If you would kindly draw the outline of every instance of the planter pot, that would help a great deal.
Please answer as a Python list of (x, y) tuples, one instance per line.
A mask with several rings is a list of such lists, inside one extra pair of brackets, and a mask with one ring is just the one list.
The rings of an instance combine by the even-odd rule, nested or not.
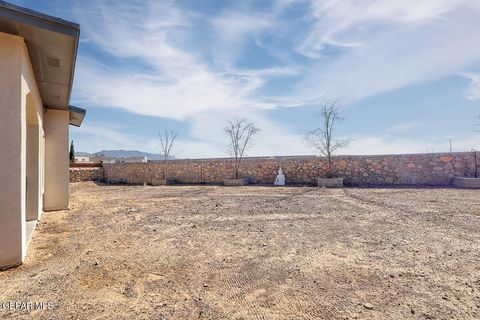
[(333, 188), (342, 188), (343, 186), (343, 178), (316, 178), (317, 184), (318, 187)]
[(248, 185), (249, 183), (249, 179), (247, 178), (243, 178), (239, 179), (225, 179), (224, 181), (224, 185), (227, 186), (241, 186)]
[(480, 178), (457, 177), (454, 177), (453, 184), (455, 186), (461, 188), (476, 189), (480, 189)]
[(173, 179), (152, 179), (151, 185), (152, 184), (153, 186), (166, 185), (174, 185), (176, 181)]

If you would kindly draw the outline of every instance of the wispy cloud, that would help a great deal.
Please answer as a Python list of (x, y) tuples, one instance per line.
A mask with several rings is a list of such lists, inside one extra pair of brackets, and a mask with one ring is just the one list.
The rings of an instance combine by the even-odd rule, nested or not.
[(476, 100), (480, 99), (480, 74), (471, 73), (467, 73), (463, 75), (470, 80), (470, 84), (468, 88), (466, 89), (464, 94), (466, 99), (472, 100)]
[[(181, 156), (222, 156), (224, 152), (221, 128), (225, 120), (236, 115), (252, 118), (264, 130), (257, 138), (257, 146), (249, 152), (253, 155), (311, 153), (301, 134), (289, 132), (266, 115), (265, 110), (283, 107), (299, 107), (338, 97), (346, 104), (383, 92), (464, 73), (472, 82), (464, 95), (469, 99), (480, 99), (480, 77), (469, 70), (480, 65), (480, 43), (474, 30), (480, 30), (480, 2), (468, 0), (395, 0), (391, 1), (369, 0), (365, 1), (343, 0), (277, 0), (261, 10), (244, 5), (235, 4), (211, 15), (195, 12), (177, 2), (148, 0), (127, 3), (114, 1), (78, 2), (75, 8), (76, 19), (82, 26), (82, 40), (90, 50), (80, 51), (75, 82), (75, 98), (91, 106), (120, 108), (138, 114), (181, 120), (190, 123), (189, 140), (178, 141), (180, 149), (189, 151)], [(387, 130), (387, 135), (379, 137), (360, 136), (347, 152), (357, 153), (368, 148), (372, 152), (386, 152), (421, 151), (441, 143), (429, 140), (397, 140), (391, 135), (407, 132), (415, 127), (415, 123), (401, 123)], [(142, 138), (132, 135), (122, 136), (122, 128), (106, 129), (97, 126), (89, 129), (97, 137), (103, 137), (109, 145), (136, 146)], [(252, 64), (247, 67), (239, 63), (245, 56), (256, 62), (263, 55), (271, 57), (268, 67)], [(300, 10), (301, 5), (309, 8), (300, 15), (287, 18), (289, 10)], [(155, 139), (139, 145), (155, 149)], [(282, 82), (277, 88), (270, 84)]]
[[(324, 1), (279, 1), (271, 12), (255, 12), (250, 8), (241, 7), (212, 16), (202, 16), (179, 7), (172, 1), (156, 1), (134, 2), (128, 5), (116, 2), (100, 2), (88, 7), (80, 4), (76, 12), (88, 40), (111, 56), (114, 61), (119, 60), (114, 69), (100, 67), (82, 55), (79, 60), (76, 94), (81, 98), (91, 99), (93, 104), (119, 107), (133, 112), (181, 119), (194, 113), (227, 108), (235, 109), (251, 106), (261, 108), (279, 107), (283, 101), (293, 106), (326, 98), (339, 98), (348, 102), (415, 83), (433, 80), (451, 75), (480, 63), (480, 44), (473, 29), (480, 29), (480, 5), (478, 1), (454, 0), (446, 2), (437, 0), (417, 1)], [(277, 55), (294, 56), (296, 51), (314, 59), (300, 64), (289, 60), (267, 70), (259, 69), (241, 70), (236, 65), (237, 60), (249, 54), (246, 39), (267, 34), (272, 42), (284, 40), (294, 32), (280, 22), (281, 13), (299, 3), (309, 3), (311, 9), (305, 17), (310, 30), (303, 39), (302, 33), (298, 33), (297, 47), (281, 47), (265, 45), (264, 50), (285, 51)], [(297, 75), (288, 92), (264, 95), (262, 89), (270, 80), (292, 75)], [(212, 28), (213, 34), (209, 36), (198, 31), (205, 23)], [(205, 36), (204, 42), (194, 37)], [(281, 72), (288, 69), (290, 73)]]
[(421, 125), (417, 122), (413, 122), (411, 121), (409, 122), (405, 122), (399, 123), (390, 127), (386, 129), (387, 132), (392, 133), (408, 133), (412, 131), (412, 130), (417, 128)]
[[(435, 137), (424, 137), (420, 138), (400, 137), (392, 133), (393, 134), (371, 135), (357, 135), (350, 137), (351, 143), (340, 153), (347, 154), (353, 154), (357, 155), (368, 154), (368, 155), (375, 154), (423, 153), (430, 152), (448, 152), (450, 145), (450, 139)], [(452, 138), (452, 151), (470, 151), (480, 139), (476, 139), (472, 136), (457, 135)]]
[[(122, 59), (114, 70), (110, 67), (104, 67), (92, 62), (92, 58), (80, 56), (77, 74), (77, 95), (94, 105), (117, 107), (133, 112), (148, 115), (182, 119), (199, 112), (247, 107), (270, 108), (270, 101), (254, 98), (255, 91), (261, 87), (269, 77), (290, 75), (295, 72), (291, 67), (274, 67), (266, 69), (238, 70), (226, 64), (222, 70), (214, 62), (203, 59), (202, 54), (191, 47), (187, 49), (181, 47), (185, 27), (191, 31), (196, 28), (189, 19), (195, 21), (194, 14), (177, 9), (173, 2), (163, 2), (147, 1), (130, 5), (114, 3), (100, 3), (94, 8), (86, 10), (82, 7), (77, 10), (79, 20), (85, 28), (86, 37), (100, 49), (107, 52), (114, 59)], [(225, 42), (229, 42), (231, 47), (246, 34), (261, 29), (264, 24), (258, 18), (236, 15), (214, 19), (210, 22), (215, 25), (221, 39), (216, 48), (226, 48)]]
[(255, 40), (262, 32), (267, 31), (274, 25), (275, 21), (273, 15), (269, 14), (260, 14), (248, 11), (248, 12), (229, 11), (224, 13), (220, 16), (214, 17), (209, 21), (212, 27), (214, 35), (212, 39), (213, 42), (210, 47), (212, 55), (215, 60), (214, 64), (222, 66), (230, 67), (242, 57), (244, 56), (248, 48), (245, 44), (250, 40)]
[[(449, 152), (450, 139), (435, 137), (418, 138), (400, 137), (393, 133), (377, 135), (357, 135), (340, 137), (350, 141), (346, 147), (338, 151), (338, 154), (352, 155), (371, 154), (418, 153), (433, 152)], [(71, 130), (77, 137), (75, 143), (77, 150), (92, 152), (104, 149), (113, 149), (140, 150), (155, 153), (160, 153), (160, 143), (157, 137), (148, 137), (127, 133), (121, 127), (113, 126), (109, 123), (91, 123)], [(180, 136), (173, 148), (174, 155), (181, 158), (225, 157), (229, 155), (227, 149), (228, 143), (218, 123), (223, 123), (225, 117), (216, 115), (205, 115), (195, 119), (195, 123), (202, 121), (207, 126), (199, 125), (195, 126), (192, 131), (194, 138), (190, 137)], [(300, 155), (315, 154), (315, 150), (307, 143), (304, 136), (300, 134), (293, 134), (283, 131), (280, 126), (261, 116), (262, 115), (253, 116), (256, 125), (263, 130), (254, 139), (254, 144), (246, 155), (267, 156)], [(458, 135), (451, 137), (453, 151), (468, 151), (480, 143), (480, 137)], [(270, 132), (275, 132), (275, 139), (271, 138)]]
[[(326, 96), (341, 97), (345, 100), (353, 101), (379, 93), (396, 89), (409, 85), (440, 79), (476, 65), (480, 63), (480, 45), (473, 30), (480, 28), (480, 7), (478, 1), (432, 1), (312, 1), (312, 5), (315, 9), (310, 19), (318, 20), (309, 35), (298, 47), (298, 51), (310, 57), (314, 57), (313, 66), (297, 86), (299, 96), (314, 96), (320, 88), (324, 90)], [(331, 48), (348, 47), (342, 53), (332, 57), (322, 58)]]
[(478, 8), (479, 2), (464, 0), (454, 0), (450, 1), (434, 0), (417, 1), (413, 0), (394, 0), (390, 1), (372, 0), (363, 1), (347, 0), (340, 1), (336, 0), (310, 0), (310, 18), (317, 21), (309, 35), (303, 42), (298, 50), (305, 55), (313, 57), (319, 57), (322, 50), (327, 45), (354, 47), (375, 42), (375, 35), (382, 29), (388, 29), (417, 28), (436, 21), (440, 21), (450, 13), (462, 9)]
[[(104, 122), (94, 122), (85, 124), (80, 128), (72, 128), (71, 132), (76, 136), (75, 145), (78, 150), (92, 153), (101, 150), (117, 149), (132, 150), (139, 150), (154, 153), (161, 153), (161, 147), (159, 138), (155, 136), (147, 137), (137, 134), (125, 132), (124, 128)], [(193, 139), (188, 139), (184, 136), (180, 136), (176, 141), (174, 146), (173, 155), (180, 158), (193, 157), (225, 156), (217, 143)], [(184, 135), (186, 133), (180, 132)]]

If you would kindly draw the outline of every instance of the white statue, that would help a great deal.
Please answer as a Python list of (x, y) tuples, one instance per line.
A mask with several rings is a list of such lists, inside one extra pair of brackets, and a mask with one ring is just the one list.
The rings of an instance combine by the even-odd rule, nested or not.
[(281, 168), (279, 168), (278, 174), (274, 183), (274, 185), (279, 186), (284, 186), (285, 184), (285, 177), (283, 173)]

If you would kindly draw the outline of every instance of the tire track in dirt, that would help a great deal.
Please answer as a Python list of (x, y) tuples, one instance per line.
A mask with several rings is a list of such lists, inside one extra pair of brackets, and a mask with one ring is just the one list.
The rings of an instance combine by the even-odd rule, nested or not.
[[(335, 303), (330, 303), (324, 299), (317, 298), (315, 295), (302, 294), (297, 291), (290, 289), (279, 298), (273, 311), (272, 319), (304, 319), (308, 320), (325, 319), (339, 319), (344, 314), (343, 310), (348, 310), (353, 306), (345, 306), (341, 308)], [(331, 298), (331, 301), (338, 301), (339, 297)]]
[[(275, 270), (267, 269), (260, 262), (236, 267), (221, 268), (209, 270), (210, 278), (209, 282), (213, 283), (217, 292), (226, 292), (221, 294), (219, 301), (224, 308), (229, 319), (304, 319), (308, 320), (340, 318), (344, 311), (353, 309), (353, 304), (342, 300), (340, 296), (331, 295), (322, 299), (301, 289), (294, 284), (312, 282), (306, 279), (299, 280), (295, 275), (297, 281), (288, 283), (286, 280), (289, 274), (287, 266), (276, 264)], [(327, 301), (336, 301), (336, 303), (331, 303)]]
[[(341, 305), (330, 303), (307, 294), (303, 295), (285, 294), (285, 292), (291, 291), (293, 287), (286, 282), (288, 266), (276, 263), (275, 270), (265, 269), (264, 262), (248, 264), (231, 268), (222, 268), (209, 270), (208, 274), (212, 275), (210, 280), (221, 287), (220, 291), (227, 292), (220, 299), (221, 305), (225, 306), (227, 310), (235, 310), (228, 313), (229, 318), (260, 319), (276, 319), (280, 317), (284, 319), (326, 319), (339, 318), (343, 309), (352, 308), (351, 304), (345, 302)], [(280, 198), (276, 195), (266, 195), (260, 199), (256, 199), (255, 204), (264, 207), (269, 207), (272, 203), (287, 202), (291, 204), (297, 200), (301, 201), (302, 197), (310, 197), (319, 193), (319, 189), (309, 189), (289, 195), (284, 195)], [(339, 297), (332, 297), (330, 301), (339, 301)], [(300, 215), (294, 219), (305, 218)], [(315, 214), (308, 218), (317, 218)], [(322, 192), (323, 197), (327, 195)]]
[(228, 315), (230, 319), (239, 314), (247, 319), (268, 319), (262, 309), (255, 300), (250, 297), (260, 290), (269, 286), (271, 282), (268, 278), (266, 272), (264, 272), (259, 264), (253, 264), (248, 264), (238, 267), (230, 267), (213, 270), (209, 270), (208, 273), (212, 277), (211, 281), (220, 286), (220, 291), (225, 292), (220, 299), (223, 305), (229, 305), (234, 308), (227, 308), (232, 310)]
[(355, 201), (349, 201), (349, 203), (356, 204), (360, 204), (366, 207), (374, 206), (372, 208), (389, 209), (395, 211), (395, 213), (403, 214), (407, 213), (412, 214), (417, 214), (419, 210), (414, 210), (404, 207), (400, 207), (389, 204), (387, 202), (375, 200), (371, 198), (362, 197), (349, 191), (345, 189), (342, 189), (343, 195)]
[[(418, 318), (426, 317), (425, 311), (433, 318), (477, 319), (478, 257), (478, 216), (468, 215), (478, 203), (478, 194), (460, 190), (440, 190), (342, 189), (249, 187), (204, 189), (204, 187), (129, 187), (91, 186), (79, 185), (72, 200), (72, 209), (64, 223), (69, 230), (67, 234), (49, 224), (49, 212), (45, 216), (47, 224), (36, 231), (29, 254), (31, 260), (13, 272), (0, 273), (0, 300), (22, 300), (26, 292), (32, 297), (44, 297), (56, 302), (55, 314), (0, 313), (0, 317), (27, 319), (67, 318), (104, 319), (217, 319), (382, 319), (382, 313), (393, 319), (412, 317), (405, 303), (409, 303)], [(372, 303), (374, 310), (365, 310), (364, 302)], [(442, 300), (442, 293), (448, 294), (448, 300)], [(50, 243), (58, 236), (60, 243)]]
[[(193, 189), (173, 191), (169, 190), (165, 190), (168, 192), (163, 191), (162, 193), (157, 193), (153, 195), (149, 194), (147, 196), (148, 199), (166, 199), (175, 200), (186, 197), (191, 197), (200, 195), (204, 195), (206, 196), (212, 192), (213, 191), (215, 191), (215, 188), (210, 188), (206, 187), (198, 190)], [(156, 192), (159, 189), (155, 189)]]

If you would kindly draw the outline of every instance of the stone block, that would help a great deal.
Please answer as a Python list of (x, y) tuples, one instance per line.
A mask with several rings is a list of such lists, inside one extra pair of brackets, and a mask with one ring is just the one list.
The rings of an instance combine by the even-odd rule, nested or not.
[(343, 178), (316, 178), (317, 184), (318, 187), (333, 188), (343, 188)]
[(249, 183), (249, 179), (247, 178), (242, 178), (240, 179), (224, 179), (224, 185), (227, 186), (241, 186), (248, 185)]
[(151, 183), (153, 186), (166, 185), (174, 185), (176, 182), (176, 180), (172, 179), (152, 179)]
[(454, 177), (453, 184), (455, 186), (461, 188), (476, 189), (480, 189), (480, 178), (457, 177)]
[(452, 156), (442, 156), (438, 159), (444, 163), (447, 163), (453, 160), (454, 157)]
[[(472, 157), (470, 153), (434, 153), (430, 154), (404, 155), (373, 156), (339, 156), (334, 159), (335, 167), (339, 174), (348, 178), (349, 183), (354, 183), (358, 185), (391, 184), (392, 179), (394, 183), (428, 185), (434, 182), (440, 185), (451, 185), (452, 176), (467, 176), (473, 174)], [(305, 183), (305, 181), (316, 181), (310, 177), (324, 176), (326, 162), (325, 158), (308, 156), (300, 158), (279, 157), (271, 158), (246, 158), (241, 167), (242, 176), (249, 176), (251, 182), (270, 183), (276, 178), (271, 172), (276, 172), (279, 167), (283, 168), (290, 183)], [(229, 159), (210, 159), (206, 160), (185, 160), (171, 161), (169, 169), (170, 175), (185, 183), (196, 183), (200, 182), (213, 183), (224, 182), (224, 179), (233, 175), (233, 161)], [(105, 177), (111, 180), (129, 183), (141, 183), (160, 178), (158, 163), (150, 162), (149, 163), (123, 164), (104, 164)]]

